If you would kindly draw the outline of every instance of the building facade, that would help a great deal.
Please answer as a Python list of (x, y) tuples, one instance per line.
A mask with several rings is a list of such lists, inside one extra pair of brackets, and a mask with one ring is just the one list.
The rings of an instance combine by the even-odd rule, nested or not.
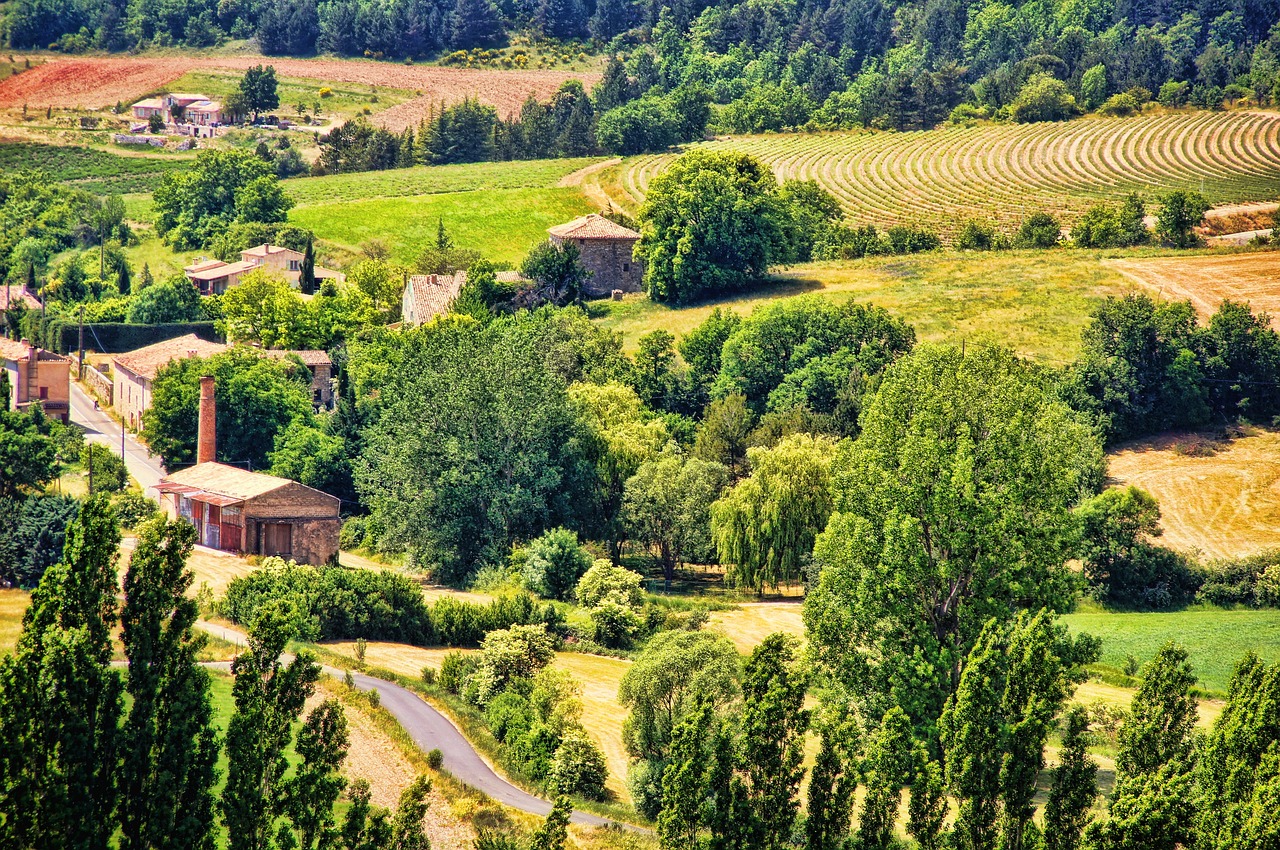
[(549, 229), (550, 241), (557, 246), (572, 244), (578, 248), (582, 265), (592, 274), (584, 286), (583, 295), (593, 298), (609, 297), (615, 289), (624, 292), (637, 292), (643, 289), (641, 264), (633, 258), (633, 250), (640, 237), (639, 233), (597, 214), (590, 214)]
[(16, 341), (0, 337), (0, 366), (8, 375), (10, 387), (9, 409), (26, 411), (33, 405), (39, 405), (47, 416), (65, 423), (69, 421), (71, 359), (37, 347), (26, 340)]
[(419, 326), (437, 316), (447, 312), (454, 302), (466, 281), (466, 271), (459, 271), (452, 275), (444, 274), (415, 275), (408, 277), (402, 298), (402, 323), (407, 326)]
[[(185, 275), (199, 290), (203, 295), (222, 294), (239, 283), (242, 276), (253, 270), (261, 268), (269, 270), (284, 278), (293, 288), (299, 288), (300, 284), (303, 253), (284, 247), (265, 244), (241, 251), (241, 259), (233, 264), (213, 259), (201, 260), (184, 268)], [(346, 278), (343, 274), (317, 265), (313, 272), (318, 283), (330, 279), (340, 282)]]
[(151, 387), (158, 371), (173, 360), (189, 357), (207, 357), (229, 349), (225, 344), (207, 341), (191, 333), (116, 356), (112, 361), (113, 381), (113, 406), (123, 423), (137, 432), (142, 429), (146, 412), (151, 407)]

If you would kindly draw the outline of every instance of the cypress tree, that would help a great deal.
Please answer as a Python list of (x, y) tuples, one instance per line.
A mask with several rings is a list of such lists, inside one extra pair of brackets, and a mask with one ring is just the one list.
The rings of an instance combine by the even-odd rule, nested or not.
[(809, 712), (803, 708), (808, 681), (794, 666), (793, 638), (775, 632), (756, 647), (746, 665), (743, 683), (744, 710), (742, 716), (743, 762), (749, 785), (749, 808), (759, 817), (764, 850), (775, 850), (788, 841), (799, 806), (797, 795), (804, 772), (802, 767), (804, 739), (809, 723)]
[(313, 235), (308, 234), (301, 265), (299, 283), (301, 291), (305, 294), (314, 294), (316, 287)]
[(185, 595), (194, 578), (185, 565), (197, 538), (194, 526), (183, 520), (170, 521), (162, 518), (148, 522), (141, 530), (124, 582), (126, 600), (122, 615), (122, 637), (129, 664), (126, 689), (134, 701), (125, 724), (121, 810), (122, 850), (148, 850), (152, 848), (211, 848), (213, 844), (215, 766), (219, 750), (210, 699), (210, 676), (196, 661), (206, 635), (193, 629), (199, 613), (195, 601)]
[(116, 284), (118, 292), (123, 295), (128, 295), (131, 291), (131, 277), (127, 261), (122, 260), (117, 267)]
[(895, 706), (886, 713), (879, 728), (871, 738), (863, 765), (863, 773), (867, 789), (858, 829), (858, 841), (865, 850), (889, 847), (900, 804), (901, 790), (909, 777), (911, 750), (910, 738), (911, 732), (910, 721), (899, 707)]
[(499, 12), (491, 0), (456, 0), (453, 12), (453, 21), (450, 44), (453, 49), (466, 49), (491, 46), (501, 41), (504, 32)]

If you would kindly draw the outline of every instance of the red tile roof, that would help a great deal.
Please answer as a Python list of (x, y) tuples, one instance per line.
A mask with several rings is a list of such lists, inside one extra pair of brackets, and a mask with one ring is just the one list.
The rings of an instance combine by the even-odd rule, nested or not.
[(227, 350), (228, 346), (222, 343), (210, 342), (192, 334), (188, 334), (118, 355), (113, 359), (116, 366), (143, 378), (150, 380), (154, 378), (159, 369), (176, 359), (190, 356), (207, 357)]
[(40, 309), (41, 301), (23, 285), (0, 285), (0, 310), (12, 309), (20, 303), (25, 305), (28, 309)]
[(466, 281), (466, 271), (460, 271), (453, 275), (414, 275), (409, 277), (406, 286), (404, 301), (412, 309), (412, 321), (417, 324), (423, 323), (438, 315), (447, 312)]
[(598, 214), (588, 214), (567, 223), (550, 228), (548, 232), (554, 236), (567, 239), (621, 239), (637, 240), (641, 235), (635, 231), (618, 224)]

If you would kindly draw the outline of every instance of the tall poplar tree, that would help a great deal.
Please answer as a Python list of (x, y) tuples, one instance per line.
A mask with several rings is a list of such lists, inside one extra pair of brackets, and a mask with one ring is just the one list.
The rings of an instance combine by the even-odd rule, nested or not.
[(123, 731), (124, 740), (120, 814), (121, 850), (147, 850), (163, 848), (202, 850), (213, 847), (215, 767), (219, 748), (210, 697), (210, 675), (196, 660), (207, 636), (193, 629), (199, 613), (195, 601), (185, 595), (194, 578), (185, 565), (196, 540), (195, 528), (187, 521), (158, 518), (142, 526), (124, 581), (125, 603), (122, 613), (122, 637), (129, 667), (125, 686), (133, 701)]
[(122, 685), (118, 675), (110, 670), (112, 630), (116, 622), (116, 563), (120, 534), (116, 518), (105, 496), (87, 499), (67, 531), (63, 559), (46, 571), (32, 597), (15, 652), (0, 662), (0, 783), (0, 846), (19, 849), (56, 847), (71, 850), (105, 850), (115, 827)]

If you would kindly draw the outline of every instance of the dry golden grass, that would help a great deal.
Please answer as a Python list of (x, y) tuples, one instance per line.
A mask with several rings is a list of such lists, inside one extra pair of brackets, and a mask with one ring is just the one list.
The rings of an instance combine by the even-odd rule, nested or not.
[[(1127, 709), (1131, 702), (1135, 693), (1135, 689), (1121, 687), (1090, 679), (1077, 687), (1073, 701), (1086, 706), (1096, 702), (1101, 702)], [(1219, 699), (1200, 699), (1198, 703), (1198, 727), (1206, 729), (1221, 715), (1226, 703)]]
[(461, 591), (438, 585), (427, 584), (421, 575), (404, 570), (400, 566), (349, 552), (344, 551), (339, 553), (339, 563), (347, 567), (377, 571), (384, 570), (399, 571), (418, 582), (422, 588), (423, 596), (428, 605), (441, 598), (448, 597), (453, 599), (487, 605), (495, 597), (484, 593)]
[[(232, 580), (249, 574), (256, 568), (246, 560), (235, 555), (202, 548), (198, 548), (188, 557), (187, 564), (195, 576), (188, 594), (193, 596), (206, 583), (217, 598), (223, 596)], [(122, 540), (120, 548), (121, 556), (118, 562), (119, 573), (123, 576), (136, 543), (136, 538), (127, 537)]]
[(25, 591), (14, 589), (2, 589), (0, 593), (0, 652), (7, 652), (13, 649), (21, 632), (23, 616), (30, 602), (30, 594)]
[[(1186, 434), (1165, 435), (1152, 440), (1129, 444), (1110, 456), (1110, 475), (1119, 485), (1133, 484), (1148, 491), (1159, 501), (1164, 544), (1183, 550), (1197, 549), (1210, 557), (1239, 557), (1280, 545), (1280, 432), (1260, 431), (1217, 445), (1208, 437)], [(1199, 447), (1194, 453), (1208, 456), (1191, 456), (1187, 447)]]
[[(445, 655), (451, 652), (472, 652), (476, 650), (437, 648), (426, 648), (397, 643), (369, 641), (367, 645), (365, 662), (368, 666), (383, 669), (402, 675), (415, 678), (419, 677), (424, 667), (429, 666), (438, 671)], [(356, 646), (354, 641), (343, 641), (322, 644), (326, 649), (352, 659), (356, 658)]]
[(573, 653), (558, 653), (553, 667), (569, 673), (578, 683), (582, 691), (583, 712), (582, 722), (589, 735), (599, 744), (604, 752), (609, 772), (607, 787), (622, 801), (630, 801), (625, 782), (628, 758), (622, 739), (622, 727), (626, 712), (619, 703), (617, 698), (620, 681), (631, 663), (619, 659)]
[(748, 654), (770, 634), (781, 632), (803, 639), (804, 631), (800, 603), (796, 602), (769, 602), (745, 604), (731, 610), (714, 612), (710, 615), (709, 630), (718, 632), (729, 638), (741, 654)]
[(1167, 300), (1190, 300), (1200, 314), (1207, 317), (1215, 313), (1224, 299), (1248, 303), (1255, 312), (1265, 311), (1271, 316), (1273, 327), (1280, 327), (1280, 289), (1275, 285), (1280, 273), (1280, 252), (1261, 252), (1174, 258), (1131, 259), (1104, 261), (1108, 265)]

